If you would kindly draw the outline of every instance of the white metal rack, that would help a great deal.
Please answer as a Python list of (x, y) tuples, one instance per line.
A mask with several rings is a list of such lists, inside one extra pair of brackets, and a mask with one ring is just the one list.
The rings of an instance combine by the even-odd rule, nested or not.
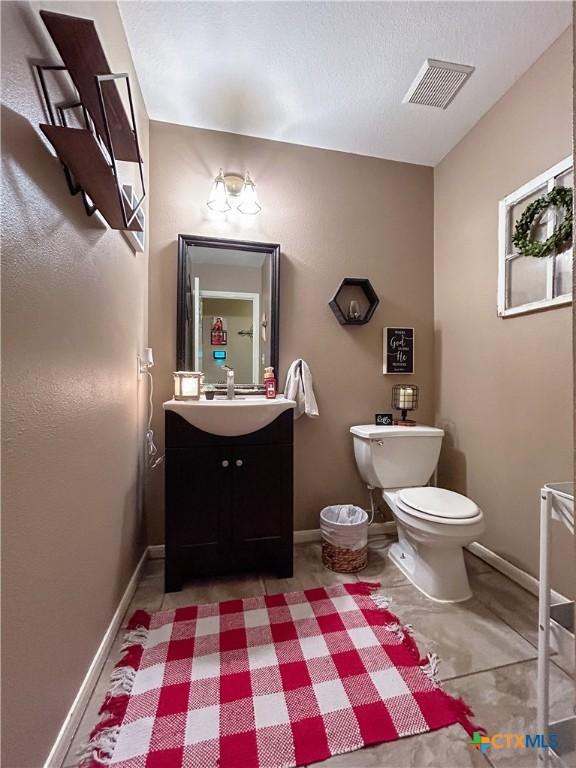
[[(549, 688), (550, 654), (555, 653), (562, 654), (573, 666), (575, 659), (575, 602), (552, 602), (549, 569), (550, 559), (551, 521), (562, 522), (574, 535), (574, 483), (548, 483), (541, 490), (540, 521), (540, 576), (539, 599), (537, 731), (546, 738), (545, 747), (539, 750), (539, 765), (548, 768), (572, 768), (576, 759), (576, 715), (557, 722), (550, 722), (549, 705), (550, 701)], [(557, 746), (552, 746), (550, 738), (553, 733), (557, 739)]]

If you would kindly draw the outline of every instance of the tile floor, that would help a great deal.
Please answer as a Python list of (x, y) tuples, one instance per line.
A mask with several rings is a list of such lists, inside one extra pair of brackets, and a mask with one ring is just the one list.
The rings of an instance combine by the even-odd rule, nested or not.
[[(392, 600), (391, 608), (403, 622), (413, 624), (421, 654), (434, 650), (441, 658), (440, 676), (447, 691), (464, 698), (475, 713), (475, 721), (485, 726), (489, 732), (532, 732), (536, 731), (537, 599), (470, 553), (466, 555), (474, 596), (470, 601), (455, 605), (443, 605), (429, 601), (411, 585), (387, 558), (386, 552), (391, 539), (371, 540), (369, 565), (357, 578), (379, 581)], [(268, 576), (247, 576), (230, 579), (200, 580), (188, 583), (180, 593), (163, 594), (163, 560), (149, 560), (124, 622), (138, 608), (154, 611), (198, 603), (295, 590), (346, 581), (354, 577), (333, 574), (322, 567), (319, 543), (295, 545), (294, 578), (278, 579)], [(459, 725), (446, 729), (356, 751), (314, 765), (318, 768), (529, 768), (537, 765), (535, 752), (491, 750), (485, 756), (467, 746), (468, 736)], [(120, 656), (121, 631), (115, 642), (63, 765), (67, 768), (77, 765), (77, 751), (96, 721), (98, 709), (104, 697), (111, 671)], [(551, 666), (551, 710), (554, 720), (572, 715), (574, 699), (574, 682), (557, 660)]]

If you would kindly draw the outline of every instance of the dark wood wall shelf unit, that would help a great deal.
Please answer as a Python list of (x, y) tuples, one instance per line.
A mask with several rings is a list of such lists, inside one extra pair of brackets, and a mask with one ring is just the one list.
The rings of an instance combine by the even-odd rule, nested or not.
[(166, 536), (165, 583), (167, 592), (180, 590), (186, 578), (251, 571), (271, 571), (284, 578), (292, 576), (293, 563), (293, 411), (282, 412), (270, 425), (253, 433), (236, 437), (219, 437), (197, 429), (176, 413), (166, 410), (165, 532)]
[[(63, 64), (47, 65), (36, 65), (40, 85), (50, 122), (39, 126), (52, 145), (64, 167), (66, 178), (72, 194), (81, 193), (87, 213), (91, 215), (98, 209), (112, 229), (142, 231), (137, 215), (146, 196), (142, 159), (140, 151), (129, 76), (125, 73), (112, 74), (93, 20), (41, 10), (40, 15), (62, 59)], [(67, 71), (77, 92), (77, 98), (57, 106), (53, 104), (46, 81), (47, 71)], [(134, 205), (123, 193), (116, 161), (138, 163), (142, 195)], [(127, 117), (117, 85), (121, 79), (126, 84), (131, 120)], [(72, 127), (67, 123), (71, 115), (80, 116), (83, 127)]]
[[(346, 277), (342, 281), (329, 303), (330, 308), (341, 325), (362, 325), (368, 323), (372, 317), (379, 303), (379, 299), (369, 280), (365, 278), (356, 278)], [(350, 317), (349, 307), (352, 300), (356, 300), (359, 311), (359, 317)]]

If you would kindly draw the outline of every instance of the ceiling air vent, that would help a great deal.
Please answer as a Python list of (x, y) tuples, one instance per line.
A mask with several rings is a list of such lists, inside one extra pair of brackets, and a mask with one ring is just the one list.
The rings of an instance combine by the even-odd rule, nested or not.
[(471, 66), (463, 65), (432, 59), (427, 59), (413, 82), (402, 102), (416, 104), (446, 109), (475, 69)]

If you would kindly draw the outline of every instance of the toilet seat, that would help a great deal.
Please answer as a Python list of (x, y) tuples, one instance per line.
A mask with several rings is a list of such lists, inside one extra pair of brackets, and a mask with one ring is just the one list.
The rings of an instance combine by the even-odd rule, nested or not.
[(478, 506), (470, 499), (458, 493), (444, 489), (432, 487), (405, 488), (397, 492), (397, 503), (401, 510), (408, 514), (421, 519), (448, 524), (467, 524), (476, 522), (482, 513)]

